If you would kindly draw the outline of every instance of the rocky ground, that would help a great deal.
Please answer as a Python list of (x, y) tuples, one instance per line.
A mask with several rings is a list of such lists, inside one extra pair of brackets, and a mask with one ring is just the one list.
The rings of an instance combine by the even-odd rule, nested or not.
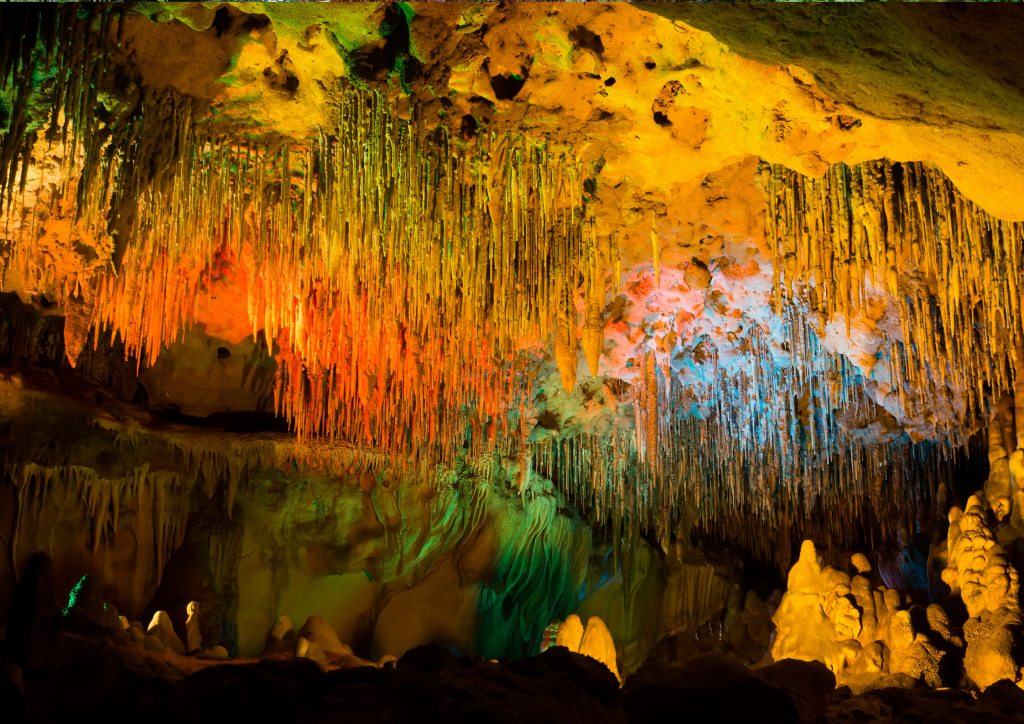
[(20, 677), (9, 672), (0, 686), (5, 721), (60, 722), (70, 719), (103, 717), (106, 721), (221, 722), (229, 719), (290, 722), (326, 722), (349, 716), (365, 722), (423, 720), (458, 722), (658, 722), (680, 718), (693, 721), (756, 721), (776, 723), (845, 722), (925, 722), (932, 724), (1024, 722), (1024, 691), (1005, 681), (979, 694), (950, 689), (886, 688), (855, 696), (845, 687), (834, 689), (834, 677), (820, 664), (791, 660), (753, 672), (721, 653), (710, 653), (676, 666), (652, 661), (627, 678), (621, 689), (608, 669), (588, 657), (554, 646), (539, 656), (503, 664), (455, 654), (437, 644), (417, 647), (391, 665), (326, 670), (309, 659), (264, 658), (215, 663), (180, 657), (173, 663), (165, 656), (117, 645), (111, 641), (61, 632), (47, 662)]

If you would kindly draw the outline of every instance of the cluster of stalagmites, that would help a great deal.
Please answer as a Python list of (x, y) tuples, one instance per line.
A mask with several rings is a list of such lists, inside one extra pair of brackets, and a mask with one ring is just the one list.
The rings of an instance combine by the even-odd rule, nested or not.
[[(848, 686), (856, 693), (892, 686), (910, 688), (922, 684), (931, 688), (965, 686), (984, 689), (1004, 679), (1024, 688), (1024, 653), (1019, 644), (1024, 628), (1020, 607), (1018, 575), (1000, 539), (1012, 546), (1024, 539), (1022, 532), (1004, 524), (991, 525), (981, 492), (968, 498), (965, 510), (955, 506), (950, 510), (948, 537), (933, 544), (926, 565), (919, 566), (908, 544), (899, 555), (884, 561), (891, 569), (882, 572), (885, 579), (901, 584), (901, 590), (880, 585), (866, 557), (857, 553), (851, 558), (855, 576), (820, 563), (814, 543), (805, 540), (798, 560), (789, 573), (788, 588), (773, 619), (777, 630), (770, 654), (774, 660), (797, 659), (822, 662), (837, 676), (837, 685)], [(932, 600), (943, 597), (945, 602), (926, 604), (920, 595), (907, 594), (908, 589), (929, 595), (915, 584), (924, 580), (930, 584)], [(944, 582), (950, 592), (944, 596), (937, 580)]]
[[(921, 683), (930, 687), (968, 685), (983, 690), (1002, 680), (1024, 687), (1024, 622), (1020, 605), (1018, 568), (1024, 556), (1024, 413), (1014, 400), (1024, 400), (1024, 388), (996, 403), (988, 430), (989, 477), (983, 489), (970, 496), (963, 507), (952, 506), (940, 525), (930, 524), (931, 544), (926, 557), (912, 545), (906, 526), (900, 533), (900, 551), (879, 558), (879, 576), (874, 575), (865, 556), (853, 555), (854, 576), (820, 563), (813, 543), (805, 540), (798, 563), (789, 572), (788, 589), (773, 620), (778, 630), (770, 654), (776, 660), (788, 658), (822, 661), (836, 674), (838, 683), (856, 691)], [(936, 499), (939, 511), (945, 511), (948, 490), (940, 485)], [(1019, 369), (1017, 387), (1024, 385), (1024, 378)], [(1024, 360), (1024, 348), (1017, 346), (1019, 360)]]
[(611, 633), (600, 617), (590, 616), (585, 629), (578, 615), (572, 614), (567, 617), (565, 622), (556, 625), (554, 645), (564, 647), (573, 652), (588, 656), (604, 664), (616, 677), (621, 684), (622, 677), (618, 669), (615, 645)]
[[(101, 594), (102, 586), (97, 576), (86, 574), (69, 594), (67, 607), (62, 611), (55, 604), (53, 561), (44, 552), (35, 552), (30, 559), (9, 604), (5, 650), (9, 660), (33, 668), (44, 662), (61, 630), (76, 635), (108, 639), (117, 646), (139, 649), (168, 657), (172, 662), (180, 657), (202, 660), (225, 661), (231, 659), (228, 649), (218, 644), (203, 648), (196, 601), (189, 604), (183, 639), (166, 611), (157, 611), (147, 626), (120, 615), (113, 604), (102, 602)], [(356, 657), (348, 645), (341, 643), (335, 631), (322, 617), (313, 615), (297, 633), (287, 615), (278, 617), (269, 633), (266, 646), (260, 657), (311, 659), (326, 669), (359, 666), (381, 667), (397, 659), (387, 654), (375, 662)], [(12, 680), (21, 682), (20, 667), (11, 665), (8, 675)]]
[(344, 667), (353, 666), (374, 666), (381, 667), (398, 659), (392, 655), (385, 655), (375, 662), (363, 659), (355, 655), (351, 647), (341, 642), (333, 628), (320, 616), (310, 616), (301, 629), (297, 632), (288, 616), (282, 615), (277, 618), (268, 636), (262, 656), (292, 653), (295, 658), (305, 658), (328, 665), (333, 664)]

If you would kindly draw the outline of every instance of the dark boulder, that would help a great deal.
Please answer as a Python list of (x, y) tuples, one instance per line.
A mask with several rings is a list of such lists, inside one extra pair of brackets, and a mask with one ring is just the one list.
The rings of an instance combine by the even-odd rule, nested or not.
[(509, 662), (506, 666), (513, 674), (543, 680), (548, 677), (566, 677), (577, 690), (594, 697), (604, 705), (617, 707), (620, 693), (619, 682), (604, 664), (590, 657), (573, 652), (562, 646), (552, 646), (538, 656)]
[(649, 660), (634, 674), (628, 678), (622, 692), (622, 705), (631, 723), (674, 721), (710, 722), (755, 721), (764, 724), (797, 724), (800, 720), (798, 709), (789, 696), (780, 689), (756, 677), (733, 657), (713, 650), (682, 664), (670, 664)]
[(7, 612), (5, 649), (10, 662), (28, 669), (42, 664), (48, 657), (56, 642), (62, 619), (57, 601), (54, 566), (51, 557), (46, 552), (38, 551), (31, 555), (23, 573), (12, 593)]
[(618, 702), (618, 687), (614, 676), (601, 664), (555, 646), (537, 658), (519, 660), (506, 665), (487, 661), (475, 656), (457, 656), (440, 646), (432, 644), (408, 651), (395, 668), (378, 669), (371, 667), (347, 669), (328, 674), (329, 685), (323, 694), (303, 702), (295, 722), (333, 722), (338, 712), (344, 711), (349, 720), (365, 722), (392, 721), (443, 721), (447, 724), (470, 722), (549, 724), (597, 723), (624, 724), (627, 720)]
[(817, 721), (825, 712), (836, 689), (836, 677), (825, 665), (817, 661), (805, 661), (793, 659), (784, 659), (754, 671), (754, 675), (762, 680), (779, 687), (783, 691), (793, 700), (800, 714), (801, 722), (807, 723)]
[(225, 665), (213, 666), (190, 675), (167, 691), (165, 700), (154, 714), (156, 720), (168, 722), (291, 721), (301, 703), (321, 693), (326, 676), (316, 663), (308, 659), (301, 658), (293, 660), (266, 659), (255, 664)]

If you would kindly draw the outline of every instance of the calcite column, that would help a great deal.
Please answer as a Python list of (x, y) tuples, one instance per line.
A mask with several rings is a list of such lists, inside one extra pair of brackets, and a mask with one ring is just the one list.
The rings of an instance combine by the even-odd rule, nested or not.
[(988, 457), (990, 465), (989, 476), (984, 485), (985, 501), (1000, 522), (1010, 514), (1011, 493), (1011, 477), (1009, 456), (1004, 435), (1008, 415), (1012, 415), (1013, 400), (1005, 396), (997, 405), (988, 428)]

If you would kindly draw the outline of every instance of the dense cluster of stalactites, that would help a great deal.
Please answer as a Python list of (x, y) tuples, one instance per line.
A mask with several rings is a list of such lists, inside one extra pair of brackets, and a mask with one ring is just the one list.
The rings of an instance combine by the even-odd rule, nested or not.
[[(588, 214), (584, 170), (569, 150), (487, 132), (469, 141), (399, 118), (380, 95), (347, 89), (339, 94), (335, 123), (312, 139), (286, 140), (224, 133), (195, 121), (192, 104), (173, 92), (142, 90), (123, 109), (109, 110), (99, 100), (112, 87), (107, 41), (121, 24), (104, 8), (24, 13), (24, 43), (2, 58), (4, 76), (16, 89), (12, 129), (2, 142), (4, 263), (19, 265), (27, 285), (63, 289), (68, 353), (73, 362), (89, 334), (118, 333), (131, 353), (148, 363), (190, 323), (219, 269), (233, 264), (245, 278), (248, 322), (278, 349), (276, 403), (302, 437), (338, 438), (387, 452), (393, 463), (449, 464), (467, 445), (471, 458), (509, 451), (520, 459), (520, 488), (528, 482), (531, 467), (569, 466), (556, 476), (587, 503), (634, 528), (655, 526), (663, 538), (687, 505), (742, 538), (737, 510), (755, 511), (769, 529), (822, 504), (835, 515), (869, 504), (888, 526), (939, 482), (947, 451), (923, 453), (902, 442), (863, 446), (836, 425), (836, 411), (872, 409), (859, 371), (822, 347), (803, 320), (807, 312), (822, 323), (842, 313), (849, 322), (871, 293), (886, 296), (900, 310), (901, 336), (886, 336), (883, 350), (893, 387), (907, 406), (907, 391), (967, 396), (974, 415), (988, 390), (1009, 389), (1008, 360), (1021, 319), (1017, 275), (1024, 236), (1019, 225), (996, 221), (962, 198), (942, 174), (917, 164), (838, 165), (819, 181), (774, 167), (765, 184), (769, 237), (775, 241), (776, 310), (786, 318), (788, 359), (780, 360), (754, 327), (747, 342), (752, 365), (742, 374), (716, 370), (706, 390), (681, 389), (648, 355), (635, 393), (636, 430), (601, 439), (530, 443), (531, 354), (551, 341), (565, 387), (575, 384), (578, 335), (592, 373), (603, 349), (603, 305), (618, 276), (614, 235), (595, 228)], [(915, 455), (929, 458), (934, 478), (902, 492)], [(92, 249), (73, 264), (45, 244), (62, 229), (67, 247)], [(27, 115), (29, 92), (50, 100), (49, 125)], [(582, 287), (585, 314), (579, 331), (573, 299)], [(704, 364), (717, 364), (711, 340)], [(972, 426), (966, 414), (948, 429)], [(693, 417), (695, 395), (707, 415)], [(33, 74), (47, 79), (31, 91)]]
[(902, 408), (910, 412), (916, 401), (906, 393), (915, 389), (920, 399), (936, 402), (958, 395), (968, 399), (959, 419), (942, 420), (947, 430), (975, 426), (972, 416), (985, 411), (985, 401), (1012, 389), (1015, 340), (1021, 337), (1023, 317), (1021, 307), (1024, 225), (998, 220), (960, 194), (942, 172), (919, 163), (894, 163), (884, 160), (851, 167), (839, 163), (821, 179), (807, 178), (779, 166), (773, 167), (767, 186), (769, 236), (773, 241), (776, 303), (796, 302), (820, 320), (821, 326), (834, 319), (842, 319), (848, 332), (853, 319), (866, 313), (868, 297), (883, 298), (898, 310), (899, 329), (881, 328), (885, 340), (879, 352)]
[(756, 328), (750, 337), (751, 372), (737, 374), (718, 369), (696, 399), (709, 408), (705, 416), (694, 415), (694, 389), (671, 385), (671, 376), (656, 366), (653, 353), (645, 357), (643, 373), (635, 388), (635, 429), (613, 434), (610, 440), (584, 435), (561, 441), (534, 445), (535, 470), (559, 479), (584, 508), (593, 507), (598, 518), (626, 519), (628, 533), (647, 527), (666, 543), (686, 509), (707, 533), (767, 553), (773, 544), (775, 531), (816, 516), (826, 515), (835, 541), (853, 544), (866, 532), (894, 539), (899, 521), (914, 516), (941, 483), (949, 483), (957, 448), (945, 442), (910, 444), (904, 436), (866, 443), (850, 435), (836, 418), (842, 410), (870, 420), (880, 409), (864, 392), (862, 379), (847, 360), (828, 351), (804, 321), (790, 310), (785, 334), (791, 365), (778, 364)]
[[(527, 405), (529, 388), (520, 351), (542, 346), (551, 336), (550, 318), (569, 303), (584, 244), (583, 172), (570, 156), (517, 138), (482, 136), (470, 144), (452, 144), (442, 128), (421, 138), (418, 126), (396, 117), (381, 97), (347, 89), (336, 107), (337, 124), (310, 141), (257, 141), (213, 135), (211, 129), (194, 123), (192, 105), (171, 93), (142, 92), (135, 108), (101, 129), (90, 123), (75, 123), (55, 155), (47, 141), (26, 135), (20, 163), (21, 187), (9, 189), (4, 229), (10, 242), (6, 263), (18, 263), (29, 287), (62, 289), (68, 317), (65, 337), (72, 364), (91, 327), (94, 339), (105, 330), (119, 334), (130, 353), (149, 363), (195, 319), (197, 307), (219, 266), (232, 263), (244, 271), (249, 322), (279, 348), (276, 403), (301, 436), (338, 437), (390, 451), (398, 462), (417, 457), (428, 464), (448, 460), (467, 435), (476, 455), (503, 443), (508, 414)], [(69, 237), (95, 250), (92, 264), (63, 264), (39, 244), (40, 230), (66, 219), (72, 220)], [(60, 157), (59, 183), (27, 168), (48, 154)], [(59, 54), (58, 78), (74, 76), (75, 59)], [(64, 97), (54, 97), (52, 118), (71, 117)], [(113, 232), (124, 250), (115, 271)], [(102, 69), (92, 82), (103, 88)], [(82, 57), (96, 49), (80, 46)], [(142, 169), (160, 168), (150, 177)]]

